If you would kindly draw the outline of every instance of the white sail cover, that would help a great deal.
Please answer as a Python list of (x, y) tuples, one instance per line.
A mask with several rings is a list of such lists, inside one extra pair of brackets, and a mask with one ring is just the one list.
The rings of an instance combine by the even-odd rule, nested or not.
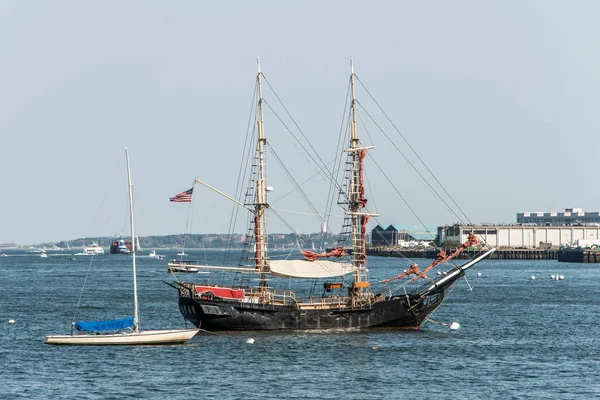
[(352, 264), (322, 260), (309, 261), (305, 260), (272, 260), (269, 262), (270, 272), (273, 275), (282, 277), (301, 278), (309, 279), (312, 278), (318, 278), (339, 277), (354, 272), (356, 269)]

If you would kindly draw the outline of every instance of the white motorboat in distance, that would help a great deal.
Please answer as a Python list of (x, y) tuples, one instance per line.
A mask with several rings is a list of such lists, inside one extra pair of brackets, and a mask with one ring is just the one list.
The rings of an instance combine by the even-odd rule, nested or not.
[(90, 255), (103, 254), (105, 253), (103, 248), (96, 243), (91, 243), (93, 244), (89, 246), (85, 248), (84, 247), (83, 254), (86, 255)]
[(168, 272), (192, 273), (196, 273), (200, 270), (197, 264), (196, 266), (196, 261), (182, 261), (174, 260), (168, 263)]
[(149, 253), (148, 257), (157, 259), (158, 260), (162, 260), (166, 257), (163, 255), (159, 255), (153, 250)]

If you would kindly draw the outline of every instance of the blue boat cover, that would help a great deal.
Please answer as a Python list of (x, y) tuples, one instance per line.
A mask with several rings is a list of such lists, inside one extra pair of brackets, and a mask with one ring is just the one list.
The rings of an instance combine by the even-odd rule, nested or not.
[(119, 319), (104, 321), (80, 321), (75, 323), (76, 329), (80, 331), (112, 331), (119, 330), (132, 327), (134, 326), (134, 320), (133, 316), (128, 318)]

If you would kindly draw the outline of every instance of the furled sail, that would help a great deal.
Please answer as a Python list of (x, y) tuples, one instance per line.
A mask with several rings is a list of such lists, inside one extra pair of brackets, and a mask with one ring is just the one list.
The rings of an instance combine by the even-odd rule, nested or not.
[(353, 272), (357, 269), (351, 263), (343, 263), (324, 260), (306, 261), (308, 260), (272, 260), (269, 262), (270, 274), (282, 277), (301, 278), (311, 279), (312, 278), (320, 278), (339, 277)]
[(113, 320), (101, 321), (80, 321), (75, 323), (76, 329), (80, 331), (115, 331), (133, 327), (134, 325), (134, 320), (133, 316), (128, 318), (118, 319)]

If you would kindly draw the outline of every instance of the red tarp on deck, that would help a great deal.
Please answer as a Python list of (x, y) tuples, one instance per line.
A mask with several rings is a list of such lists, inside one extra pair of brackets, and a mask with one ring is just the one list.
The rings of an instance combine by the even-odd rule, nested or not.
[(196, 285), (195, 288), (197, 293), (201, 293), (209, 291), (213, 293), (216, 296), (224, 298), (243, 299), (244, 297), (244, 289), (234, 289), (223, 287), (202, 286)]

